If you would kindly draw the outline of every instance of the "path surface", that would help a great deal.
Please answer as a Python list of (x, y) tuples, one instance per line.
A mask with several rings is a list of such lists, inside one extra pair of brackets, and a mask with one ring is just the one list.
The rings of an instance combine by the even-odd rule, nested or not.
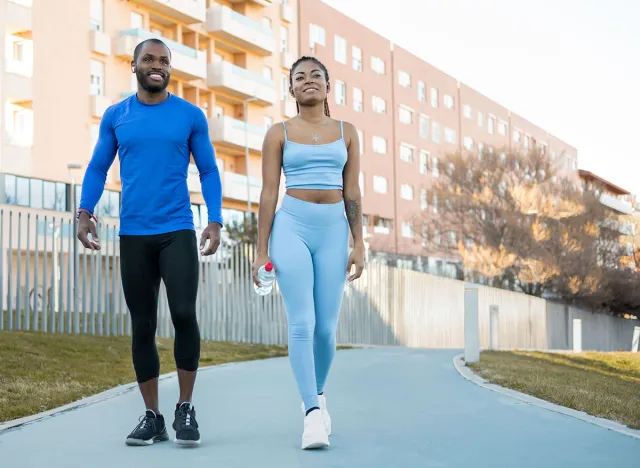
[[(303, 451), (299, 450), (302, 422), (298, 399), (287, 358), (236, 364), (209, 369), (199, 373), (194, 400), (203, 438), (200, 448), (184, 449), (167, 442), (148, 447), (126, 447), (123, 440), (141, 415), (141, 399), (137, 391), (0, 434), (0, 465), (4, 468), (40, 467), (55, 468), (203, 467), (290, 468), (340, 467), (359, 468), (423, 467), (506, 468), (608, 468), (637, 466), (640, 455), (640, 441), (575, 419), (532, 406), (487, 390), (467, 381), (456, 372), (451, 362), (456, 351), (393, 349), (340, 350), (326, 391), (334, 429), (331, 448), (325, 451)], [(177, 380), (169, 379), (160, 383), (161, 410), (168, 416), (168, 425), (173, 421), (171, 406), (177, 397)]]

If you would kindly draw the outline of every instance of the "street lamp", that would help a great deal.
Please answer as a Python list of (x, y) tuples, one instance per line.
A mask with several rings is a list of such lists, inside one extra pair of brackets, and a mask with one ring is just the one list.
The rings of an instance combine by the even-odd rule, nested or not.
[(245, 156), (246, 174), (247, 196), (247, 215), (248, 229), (250, 230), (252, 222), (251, 221), (251, 212), (252, 214), (251, 206), (249, 168), (249, 158), (248, 135), (248, 103), (252, 102), (258, 99), (254, 96), (243, 101), (243, 114), (244, 122), (245, 144)]
[[(73, 310), (75, 315), (74, 326), (74, 333), (78, 335), (79, 331), (78, 298), (77, 292), (78, 274), (78, 243), (76, 239), (73, 243), (73, 292)], [(79, 163), (74, 163), (72, 162), (67, 164), (67, 166), (71, 180), (72, 202), (73, 208), (72, 212), (73, 216), (73, 231), (72, 235), (75, 236), (77, 231), (77, 219), (75, 215), (77, 209), (76, 190), (76, 179), (74, 175), (75, 171), (80, 171), (83, 167), (83, 165)]]

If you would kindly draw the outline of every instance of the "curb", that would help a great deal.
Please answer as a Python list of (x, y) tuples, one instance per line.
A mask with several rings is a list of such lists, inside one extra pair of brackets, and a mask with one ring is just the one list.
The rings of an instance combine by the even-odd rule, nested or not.
[[(32, 415), (13, 420), (0, 423), (0, 436), (7, 432), (19, 429), (30, 424), (61, 415), (78, 409), (109, 400), (139, 388), (137, 382), (132, 383), (123, 384), (99, 393), (56, 408)], [(250, 360), (248, 361), (239, 361), (202, 367), (198, 369), (198, 373), (209, 371), (213, 369), (232, 366), (249, 362), (254, 362), (258, 360)], [(159, 382), (177, 377), (177, 371), (159, 375)], [(272, 359), (280, 359), (283, 357), (270, 357), (259, 361), (264, 361)]]
[(584, 412), (572, 409), (543, 400), (536, 397), (490, 383), (481, 377), (473, 373), (471, 369), (466, 366), (463, 353), (453, 357), (453, 364), (458, 373), (463, 377), (471, 382), (484, 388), (519, 400), (525, 403), (581, 420), (588, 423), (640, 440), (640, 430), (632, 429), (619, 423), (603, 418), (592, 416)]

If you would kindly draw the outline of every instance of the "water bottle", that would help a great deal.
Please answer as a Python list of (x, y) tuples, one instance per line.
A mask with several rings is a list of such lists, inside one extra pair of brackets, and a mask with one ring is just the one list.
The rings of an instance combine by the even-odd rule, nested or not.
[(270, 261), (265, 265), (261, 266), (258, 271), (258, 278), (261, 284), (261, 287), (258, 287), (254, 282), (254, 291), (259, 295), (266, 295), (270, 293), (272, 289), (275, 278), (275, 272), (273, 269), (273, 265)]

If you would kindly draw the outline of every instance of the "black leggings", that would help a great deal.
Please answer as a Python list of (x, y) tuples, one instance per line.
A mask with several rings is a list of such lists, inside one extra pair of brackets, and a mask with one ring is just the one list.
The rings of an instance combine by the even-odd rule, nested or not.
[(172, 320), (175, 330), (174, 353), (177, 368), (188, 371), (197, 371), (200, 355), (200, 335), (196, 315), (196, 303), (199, 275), (198, 247), (195, 232), (190, 230), (182, 230), (165, 234), (138, 236), (120, 235), (121, 276), (125, 299), (130, 312), (132, 324), (132, 356), (138, 384), (159, 377), (160, 364), (155, 341), (157, 322), (157, 311), (160, 281), (164, 281)]

